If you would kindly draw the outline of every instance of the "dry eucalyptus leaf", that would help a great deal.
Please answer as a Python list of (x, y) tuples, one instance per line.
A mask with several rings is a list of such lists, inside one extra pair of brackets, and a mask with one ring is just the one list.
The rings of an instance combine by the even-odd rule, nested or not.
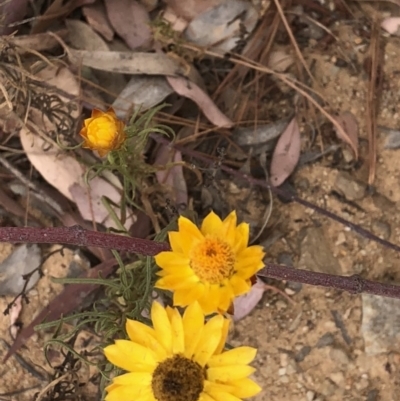
[(107, 12), (108, 18), (115, 31), (126, 43), (130, 49), (135, 50), (139, 49), (146, 50), (150, 48), (152, 41), (152, 32), (150, 26), (150, 18), (147, 11), (143, 5), (134, 0), (105, 0), (105, 4)]
[[(19, 294), (24, 289), (25, 281), (22, 276), (31, 272), (40, 266), (41, 262), (41, 252), (39, 247), (35, 244), (24, 244), (14, 249), (14, 250), (0, 265), (0, 296), (4, 296), (9, 295), (14, 296)], [(40, 277), (38, 272), (33, 273), (28, 282), (25, 291), (29, 291), (36, 283)]]
[(270, 177), (272, 185), (277, 186), (281, 185), (290, 175), (294, 170), (299, 160), (301, 147), (300, 130), (295, 116), (288, 125), (280, 137), (274, 150), (272, 157), (270, 171)]
[(157, 168), (157, 166), (163, 167), (167, 166), (167, 168), (158, 170), (156, 176), (159, 183), (165, 186), (173, 198), (174, 203), (178, 208), (182, 206), (187, 206), (188, 202), (187, 185), (184, 177), (182, 164), (175, 165), (169, 168), (168, 169), (168, 164), (175, 163), (182, 163), (182, 156), (180, 152), (172, 149), (168, 146), (162, 145), (158, 150), (154, 164)]
[(73, 47), (77, 49), (93, 51), (94, 50), (101, 50), (108, 51), (109, 49), (107, 44), (89, 25), (84, 22), (79, 20), (67, 19), (65, 22), (69, 32), (68, 38), (70, 43)]
[(106, 10), (104, 4), (98, 1), (97, 3), (82, 7), (82, 12), (86, 19), (89, 25), (105, 39), (108, 41), (112, 40), (114, 36), (114, 31), (108, 19), (106, 14)]
[[(78, 20), (65, 20), (69, 33), (69, 43), (75, 48), (80, 50), (95, 51), (109, 51), (109, 46), (101, 36), (92, 29), (89, 25), (82, 21)], [(125, 87), (126, 83), (125, 77), (120, 74), (101, 71), (95, 70), (97, 71), (91, 71), (90, 80), (104, 88), (107, 93), (116, 95)], [(106, 97), (106, 101), (112, 101), (115, 97), (104, 95), (102, 97)]]
[(381, 27), (390, 34), (393, 35), (399, 36), (400, 34), (400, 17), (389, 17), (384, 19), (381, 23)]
[(239, 127), (235, 128), (233, 134), (233, 138), (236, 143), (241, 146), (256, 146), (263, 145), (279, 137), (287, 126), (289, 120), (285, 118), (266, 125), (260, 125), (256, 127)]
[(344, 132), (340, 132), (335, 126), (335, 130), (338, 137), (339, 138), (350, 145), (354, 152), (357, 159), (358, 155), (358, 140), (359, 130), (358, 123), (355, 116), (349, 111), (345, 111), (336, 117), (336, 120), (343, 129)]
[(122, 119), (128, 119), (130, 113), (138, 110), (145, 111), (159, 104), (174, 91), (163, 76), (137, 76), (132, 76), (128, 83), (115, 100), (112, 105), (118, 117)]
[(225, 0), (224, 2), (204, 12), (193, 19), (188, 26), (185, 32), (186, 39), (200, 46), (209, 47), (225, 52), (232, 50), (238, 43), (242, 39), (252, 32), (258, 22), (259, 14), (249, 1), (237, 0)]
[(233, 317), (234, 321), (239, 321), (245, 317), (256, 307), (258, 303), (261, 299), (265, 290), (265, 286), (263, 282), (258, 278), (256, 282), (251, 288), (249, 292), (241, 296), (235, 298), (234, 303), (234, 313)]
[(165, 3), (174, 11), (177, 16), (182, 17), (190, 21), (194, 18), (210, 9), (220, 4), (225, 0), (204, 0), (200, 1), (196, 0), (165, 0)]
[(129, 52), (107, 51), (93, 51), (77, 50), (68, 48), (68, 52), (72, 62), (76, 64), (100, 70), (134, 75), (140, 74), (149, 75), (157, 75), (186, 76), (188, 72), (186, 66), (162, 53)]
[(206, 117), (215, 125), (219, 127), (230, 127), (234, 124), (226, 115), (221, 112), (209, 96), (198, 86), (195, 83), (188, 81), (188, 79), (181, 77), (174, 77), (168, 76), (167, 79), (169, 83), (176, 93), (180, 95), (188, 98), (195, 102), (203, 112)]

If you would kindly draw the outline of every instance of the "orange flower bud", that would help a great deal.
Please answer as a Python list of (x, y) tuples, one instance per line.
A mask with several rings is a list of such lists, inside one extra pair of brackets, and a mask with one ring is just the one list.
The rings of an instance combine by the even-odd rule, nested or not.
[(81, 129), (80, 134), (85, 139), (83, 146), (84, 148), (88, 148), (92, 150), (96, 150), (99, 154), (102, 157), (112, 150), (117, 150), (126, 141), (126, 134), (124, 130), (125, 125), (122, 121), (118, 119), (113, 109), (111, 108), (105, 112), (95, 109), (93, 109), (91, 118), (85, 119), (83, 128)]

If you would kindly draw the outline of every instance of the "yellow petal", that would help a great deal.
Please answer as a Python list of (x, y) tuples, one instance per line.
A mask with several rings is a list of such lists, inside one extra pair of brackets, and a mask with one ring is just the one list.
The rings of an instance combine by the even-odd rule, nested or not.
[(140, 387), (150, 386), (151, 384), (152, 378), (152, 374), (148, 372), (131, 372), (116, 377), (113, 379), (113, 383), (120, 385), (134, 385)]
[(139, 400), (148, 400), (150, 395), (152, 395), (152, 391), (150, 386), (140, 387), (133, 385), (123, 385), (125, 386), (120, 386), (107, 394), (104, 401), (131, 401), (136, 399)]
[(198, 300), (202, 308), (205, 315), (208, 315), (217, 312), (218, 307), (220, 298), (219, 289), (221, 288), (217, 285), (213, 285), (207, 284), (205, 282), (205, 290), (202, 297)]
[(193, 274), (193, 272), (189, 265), (190, 260), (182, 255), (174, 252), (161, 252), (155, 256), (155, 260), (157, 265), (164, 270), (172, 274), (176, 274), (183, 275)]
[(175, 275), (169, 275), (163, 277), (156, 281), (155, 286), (157, 288), (169, 290), (174, 290), (191, 288), (195, 284), (199, 282), (199, 279), (194, 275), (186, 277), (187, 276), (183, 277)]
[(231, 318), (229, 317), (224, 319), (224, 323), (223, 325), (221, 338), (219, 343), (214, 353), (215, 355), (219, 354), (224, 350), (227, 337), (228, 336), (229, 328), (231, 322)]
[(237, 397), (241, 398), (245, 398), (252, 397), (262, 391), (262, 389), (257, 383), (252, 380), (248, 378), (247, 378), (236, 380), (229, 385), (234, 386), (234, 390), (229, 392)]
[(240, 346), (242, 347), (235, 348), (218, 355), (213, 355), (207, 363), (209, 367), (224, 366), (242, 365), (246, 365), (250, 363), (254, 359), (257, 352), (257, 349), (251, 347), (245, 346)]
[(172, 331), (170, 322), (167, 314), (165, 310), (161, 305), (161, 304), (155, 301), (152, 305), (151, 312), (151, 317), (153, 325), (155, 332), (156, 339), (161, 343), (169, 355), (172, 351)]
[(173, 297), (173, 301), (174, 305), (179, 306), (184, 306), (189, 305), (195, 301), (199, 300), (203, 296), (205, 289), (204, 283), (198, 282), (189, 287), (183, 289), (179, 289), (174, 292)]
[(246, 268), (250, 266), (258, 265), (262, 264), (263, 266), (262, 260), (265, 254), (261, 246), (254, 245), (246, 248), (241, 252), (237, 255), (237, 259), (236, 266), (238, 270), (242, 268)]
[(126, 330), (131, 341), (135, 342), (141, 345), (154, 351), (157, 357), (157, 361), (160, 361), (166, 358), (167, 355), (165, 350), (161, 344), (156, 339), (154, 330), (148, 326), (140, 322), (128, 319), (127, 318), (126, 326)]
[(200, 394), (199, 401), (215, 401), (215, 399), (213, 398), (208, 394), (204, 392), (203, 392)]
[(131, 341), (139, 343), (139, 339), (140, 341), (143, 337), (152, 336), (154, 337), (154, 329), (140, 322), (134, 320), (128, 319), (126, 321), (126, 329), (129, 337)]
[(224, 383), (228, 383), (233, 382), (237, 380), (245, 378), (252, 374), (256, 370), (252, 367), (247, 365), (237, 365), (235, 366), (228, 366), (210, 367), (207, 371), (207, 376), (208, 380), (212, 381), (216, 381)]
[(139, 344), (126, 340), (116, 340), (114, 345), (111, 345), (104, 348), (104, 352), (107, 359), (113, 364), (122, 369), (129, 371), (134, 371), (138, 370), (151, 371), (156, 365), (157, 358), (155, 352)]
[(183, 315), (183, 319), (182, 319), (184, 330), (185, 343), (185, 347), (184, 356), (188, 358), (192, 357), (194, 352), (201, 337), (204, 324), (204, 315), (202, 310), (198, 302), (194, 302), (187, 307)]
[(220, 218), (212, 211), (204, 218), (204, 219), (201, 226), (201, 232), (205, 235), (210, 235), (214, 234), (215, 235), (222, 227), (222, 222)]
[(180, 233), (175, 231), (170, 231), (168, 234), (170, 245), (173, 252), (181, 253), (185, 252), (184, 251), (181, 245)]
[(180, 216), (178, 220), (179, 233), (182, 235), (180, 236), (187, 235), (197, 239), (202, 240), (204, 237), (197, 226), (190, 220), (184, 216)]
[(250, 290), (251, 286), (246, 280), (239, 276), (235, 274), (230, 279), (230, 284), (233, 290), (234, 295), (237, 296), (247, 293)]
[(233, 244), (234, 252), (237, 254), (244, 250), (248, 245), (249, 235), (249, 224), (243, 222), (236, 227), (235, 239), (235, 243)]
[(219, 289), (220, 298), (218, 306), (218, 309), (224, 312), (226, 312), (230, 307), (233, 301), (235, 296), (234, 295), (232, 287), (229, 284), (224, 286)]
[(213, 391), (221, 392), (224, 391), (232, 393), (235, 389), (235, 387), (231, 384), (225, 384), (213, 382), (206, 380), (204, 382), (204, 390), (202, 390), (208, 394), (212, 394)]
[(224, 239), (227, 243), (233, 247), (235, 243), (236, 231), (237, 216), (235, 211), (232, 211), (224, 220), (222, 223), (222, 227), (217, 234), (218, 237)]
[(243, 401), (231, 394), (226, 392), (221, 392), (213, 391), (210, 395), (212, 396), (215, 401)]
[(205, 325), (203, 329), (202, 336), (195, 350), (194, 355), (194, 360), (198, 363), (203, 367), (207, 364), (208, 361), (215, 351), (220, 341), (222, 333), (223, 323), (224, 318), (220, 315), (211, 318)]
[(172, 352), (175, 354), (183, 354), (185, 349), (184, 330), (182, 319), (182, 318), (177, 309), (173, 309), (173, 311), (171, 321), (172, 332), (173, 336), (172, 343)]

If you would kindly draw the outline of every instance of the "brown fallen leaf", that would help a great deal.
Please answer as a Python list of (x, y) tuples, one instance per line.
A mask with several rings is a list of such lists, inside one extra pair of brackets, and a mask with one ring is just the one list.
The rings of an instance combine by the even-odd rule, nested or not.
[(117, 34), (124, 40), (130, 49), (135, 50), (147, 50), (151, 47), (152, 39), (152, 32), (150, 26), (150, 18), (147, 11), (143, 5), (134, 0), (105, 0), (105, 4), (109, 21)]
[(77, 50), (68, 48), (68, 52), (72, 63), (89, 67), (100, 70), (134, 75), (140, 74), (147, 75), (158, 75), (187, 76), (188, 72), (186, 66), (174, 59), (162, 53), (129, 52), (107, 51), (93, 51)]
[(279, 186), (287, 179), (294, 170), (299, 160), (301, 147), (301, 141), (300, 132), (296, 117), (294, 117), (290, 122), (280, 137), (274, 150), (272, 157), (270, 169), (270, 179), (273, 186)]
[(381, 23), (381, 27), (390, 34), (393, 35), (399, 36), (400, 34), (400, 17), (389, 17), (384, 19)]
[(42, 16), (38, 18), (32, 27), (31, 32), (32, 34), (45, 32), (50, 26), (53, 22), (58, 20), (69, 15), (73, 11), (77, 8), (81, 7), (85, 5), (91, 4), (95, 2), (95, 0), (73, 0), (69, 1), (59, 0), (54, 0), (46, 10)]
[(188, 98), (194, 101), (199, 107), (203, 111), (204, 115), (208, 118), (210, 122), (219, 127), (230, 127), (234, 124), (226, 115), (221, 112), (209, 96), (198, 86), (194, 83), (185, 78), (181, 77), (176, 77), (168, 76), (167, 79), (169, 83), (176, 93), (180, 95)]
[[(186, 209), (188, 202), (188, 198), (186, 181), (183, 174), (182, 157), (180, 151), (175, 150), (165, 145), (161, 145), (158, 150), (155, 159), (154, 165), (165, 168), (156, 172), (156, 177), (159, 183), (166, 187), (167, 191), (171, 194), (173, 201), (178, 209), (182, 207)], [(168, 164), (175, 163), (172, 167), (168, 168)]]
[(107, 17), (106, 10), (104, 4), (100, 2), (95, 2), (97, 3), (82, 7), (82, 12), (86, 19), (89, 25), (105, 39), (105, 40), (110, 41), (114, 38), (114, 31)]
[(225, 0), (204, 0), (200, 1), (196, 0), (164, 0), (167, 5), (174, 11), (176, 15), (184, 18), (190, 21), (197, 16), (210, 9), (222, 3)]
[(119, 118), (124, 120), (128, 119), (129, 113), (140, 110), (145, 111), (159, 104), (174, 91), (163, 76), (144, 76), (136, 75), (131, 77), (130, 81), (120, 93), (113, 103), (112, 106)]
[[(62, 292), (51, 301), (49, 305), (42, 310), (30, 323), (29, 325), (23, 328), (19, 334), (4, 358), (3, 361), (4, 362), (24, 345), (34, 333), (35, 326), (46, 321), (53, 321), (59, 319), (75, 310), (83, 301), (83, 300), (99, 287), (99, 285), (91, 284), (69, 284)], [(100, 274), (104, 278), (105, 278), (112, 273), (117, 263), (115, 259), (107, 260), (86, 272), (82, 273), (79, 277), (82, 278), (98, 278)]]
[(20, 28), (12, 24), (23, 20), (27, 12), (28, 8), (28, 0), (9, 0), (7, 1), (2, 1), (0, 4), (0, 12), (1, 18), (0, 31), (0, 35), (6, 35), (10, 34)]
[(336, 135), (337, 133), (338, 138), (349, 144), (353, 150), (355, 155), (356, 160), (358, 157), (358, 140), (359, 130), (358, 123), (354, 115), (350, 111), (345, 111), (337, 116), (336, 120), (341, 127), (342, 127), (344, 132), (340, 132), (335, 126)]
[(196, 45), (214, 49), (223, 52), (231, 51), (238, 43), (241, 39), (245, 39), (254, 29), (259, 19), (259, 14), (251, 2), (242, 0), (226, 0), (221, 3), (206, 11), (194, 18), (189, 24), (184, 34), (185, 38)]

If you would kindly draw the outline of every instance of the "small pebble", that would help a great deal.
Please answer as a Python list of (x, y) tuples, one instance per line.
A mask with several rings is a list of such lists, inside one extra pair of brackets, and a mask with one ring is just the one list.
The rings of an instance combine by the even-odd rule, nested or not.
[(306, 397), (307, 401), (312, 401), (314, 400), (315, 392), (314, 392), (310, 390), (308, 390), (306, 394)]
[(286, 367), (283, 367), (278, 370), (278, 375), (280, 376), (284, 376), (286, 373)]

